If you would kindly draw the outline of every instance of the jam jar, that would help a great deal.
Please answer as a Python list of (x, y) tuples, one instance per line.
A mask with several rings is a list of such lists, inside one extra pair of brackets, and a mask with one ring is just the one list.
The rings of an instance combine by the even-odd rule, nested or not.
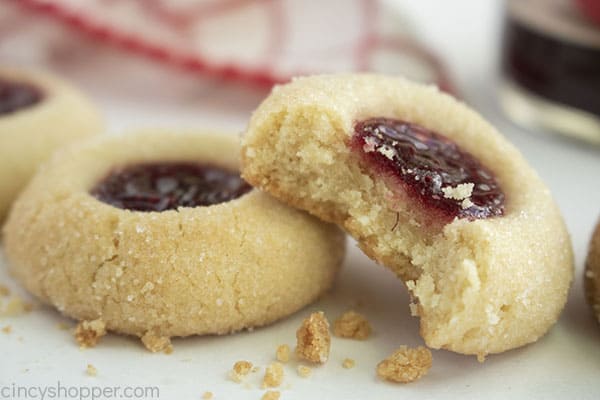
[(516, 123), (527, 128), (559, 133), (579, 138), (600, 145), (600, 24), (586, 11), (585, 2), (580, 0), (507, 0), (501, 52), (501, 65), (500, 104), (507, 116)]

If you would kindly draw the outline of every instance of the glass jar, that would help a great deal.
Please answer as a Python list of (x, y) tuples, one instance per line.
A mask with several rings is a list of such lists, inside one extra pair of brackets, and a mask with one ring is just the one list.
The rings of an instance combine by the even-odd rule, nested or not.
[(511, 120), (528, 128), (554, 132), (580, 138), (600, 145), (600, 25), (596, 25), (584, 15), (574, 0), (507, 0), (502, 47), (500, 101), (502, 108)]

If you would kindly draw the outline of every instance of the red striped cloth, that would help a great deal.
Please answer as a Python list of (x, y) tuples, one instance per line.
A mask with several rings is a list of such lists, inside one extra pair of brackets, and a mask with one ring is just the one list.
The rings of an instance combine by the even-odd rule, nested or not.
[(37, 13), (76, 32), (115, 46), (126, 52), (145, 56), (157, 61), (171, 64), (209, 76), (268, 85), (286, 81), (293, 76), (312, 73), (351, 71), (371, 71), (404, 75), (416, 80), (437, 83), (442, 89), (450, 90), (450, 83), (442, 66), (433, 54), (418, 43), (407, 29), (407, 25), (397, 11), (372, 0), (130, 0), (5, 0), (0, 6), (0, 29), (10, 29), (11, 12)]

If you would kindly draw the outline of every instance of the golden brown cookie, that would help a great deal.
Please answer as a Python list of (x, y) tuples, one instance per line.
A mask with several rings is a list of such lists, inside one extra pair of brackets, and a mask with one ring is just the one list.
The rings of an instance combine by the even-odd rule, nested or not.
[(34, 173), (41, 162), (47, 159), (54, 150), (68, 142), (100, 132), (102, 128), (101, 120), (97, 111), (85, 97), (72, 87), (56, 78), (42, 73), (20, 71), (0, 67), (0, 223), (4, 219), (12, 202)]
[(254, 113), (243, 138), (242, 173), (247, 181), (286, 202), (342, 227), (356, 239), (364, 252), (378, 262), (391, 268), (405, 283), (413, 298), (412, 313), (420, 317), (421, 333), (429, 346), (482, 356), (503, 351), (535, 341), (553, 325), (565, 303), (573, 272), (573, 258), (570, 240), (559, 211), (547, 188), (518, 151), (481, 117), (463, 104), (434, 87), (413, 83), (401, 78), (359, 74), (299, 78), (286, 85), (276, 87)]
[(344, 236), (338, 228), (285, 205), (260, 191), (253, 190), (238, 176), (239, 147), (235, 137), (211, 134), (177, 134), (149, 132), (125, 137), (100, 137), (59, 151), (35, 177), (15, 203), (4, 229), (6, 254), (12, 272), (29, 291), (67, 315), (80, 320), (102, 320), (108, 330), (156, 339), (197, 334), (222, 334), (266, 324), (292, 313), (314, 300), (331, 286), (344, 254)]
[(588, 254), (585, 267), (584, 285), (587, 303), (591, 306), (596, 319), (600, 322), (600, 221), (596, 226), (590, 242)]

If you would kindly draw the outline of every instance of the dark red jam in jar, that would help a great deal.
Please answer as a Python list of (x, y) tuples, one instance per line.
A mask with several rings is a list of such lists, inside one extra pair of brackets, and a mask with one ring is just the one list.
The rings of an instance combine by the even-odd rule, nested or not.
[(185, 207), (208, 206), (226, 202), (237, 198), (251, 190), (251, 186), (244, 181), (236, 171), (232, 171), (216, 166), (181, 162), (171, 163), (157, 163), (137, 164), (115, 169), (104, 178), (90, 191), (91, 195), (103, 202), (114, 206), (118, 208), (136, 211), (163, 211)]
[(25, 108), (32, 106), (40, 102), (43, 98), (43, 94), (41, 90), (32, 84), (13, 80), (6, 78), (0, 77), (0, 116), (18, 111)]
[(447, 220), (455, 218), (479, 219), (503, 215), (505, 196), (493, 173), (471, 154), (462, 149), (451, 140), (422, 126), (397, 119), (379, 117), (356, 122), (352, 146), (371, 167), (375, 172), (392, 179), (425, 211)]
[(577, 137), (600, 144), (600, 25), (595, 24), (578, 5), (577, 0), (507, 0), (502, 50), (502, 72), (501, 103), (507, 115), (516, 122), (528, 128), (540, 128)]

